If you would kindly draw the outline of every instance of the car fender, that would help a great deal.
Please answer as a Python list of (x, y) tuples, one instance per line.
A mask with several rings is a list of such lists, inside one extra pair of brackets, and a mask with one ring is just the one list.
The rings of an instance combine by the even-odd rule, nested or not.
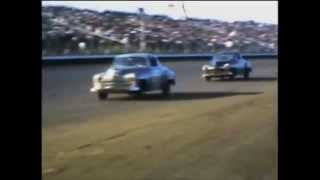
[(167, 72), (167, 76), (169, 80), (175, 80), (176, 76), (175, 72), (171, 70), (168, 70)]
[(247, 69), (251, 69), (249, 70), (252, 71), (252, 67), (251, 62), (247, 61), (245, 61), (245, 66), (243, 66)]
[(174, 71), (167, 67), (162, 65), (159, 65), (159, 68), (163, 70), (161, 71), (163, 71), (165, 76), (166, 76), (167, 79), (175, 79), (176, 75)]
[(92, 79), (95, 81), (96, 81), (100, 78), (105, 74), (105, 72), (101, 72), (101, 73), (94, 74)]

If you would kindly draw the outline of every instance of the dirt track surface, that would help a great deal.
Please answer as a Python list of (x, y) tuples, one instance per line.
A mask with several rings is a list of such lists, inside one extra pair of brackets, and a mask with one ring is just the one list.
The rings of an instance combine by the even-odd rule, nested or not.
[(263, 93), (263, 86), (277, 81), (277, 61), (271, 60), (257, 60), (253, 61), (254, 71), (252, 75), (252, 79), (248, 81), (239, 80), (231, 81), (219, 81), (205, 82), (201, 77), (201, 66), (206, 62), (187, 62), (181, 63), (177, 62), (171, 63), (165, 63), (170, 67), (176, 71), (177, 77), (177, 84), (172, 90), (174, 94), (170, 99), (164, 99), (155, 92), (148, 95), (140, 99), (131, 98), (126, 94), (111, 94), (109, 102), (99, 102), (95, 94), (88, 92), (92, 85), (91, 79), (93, 74), (104, 71), (109, 65), (89, 65), (67, 66), (47, 67), (43, 68), (42, 91), (42, 107), (43, 127), (52, 127), (64, 123), (86, 121), (91, 121), (93, 116), (101, 117), (110, 115), (138, 110), (152, 106), (155, 110), (160, 106), (179, 102), (188, 103), (205, 99), (214, 99), (245, 94), (259, 93)]
[(151, 180), (162, 179), (224, 179), (236, 180), (245, 179), (277, 179), (277, 61), (269, 60), (253, 61), (254, 69), (251, 80), (218, 81), (206, 82), (200, 78), (200, 69), (203, 62), (166, 63), (177, 71), (177, 85), (173, 90), (174, 94), (171, 98), (163, 99), (156, 92), (137, 99), (122, 95), (112, 95), (109, 101), (99, 102), (94, 94), (89, 93), (92, 75), (107, 68), (100, 65), (49, 67), (43, 68), (43, 88), (42, 93), (43, 115), (43, 179), (109, 179), (113, 180), (140, 179)]

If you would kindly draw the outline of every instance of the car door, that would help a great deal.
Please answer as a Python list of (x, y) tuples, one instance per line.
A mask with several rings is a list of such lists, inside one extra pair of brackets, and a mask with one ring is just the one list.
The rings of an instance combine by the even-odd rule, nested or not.
[(240, 57), (240, 62), (242, 69), (243, 74), (245, 71), (246, 70), (248, 69), (246, 68), (250, 68), (250, 62), (249, 62), (246, 60), (241, 56)]
[(160, 67), (156, 58), (152, 56), (149, 56), (148, 58), (150, 63), (151, 75), (152, 75), (151, 78), (152, 89), (157, 89), (161, 88), (162, 80), (162, 69)]
[(235, 58), (235, 66), (237, 70), (238, 75), (239, 74), (243, 74), (244, 72), (245, 63), (246, 63), (242, 57), (240, 56), (242, 55), (236, 55)]

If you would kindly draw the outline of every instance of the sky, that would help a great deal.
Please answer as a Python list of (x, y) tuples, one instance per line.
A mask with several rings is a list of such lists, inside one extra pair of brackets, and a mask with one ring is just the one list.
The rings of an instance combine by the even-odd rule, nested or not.
[(213, 19), (231, 22), (236, 21), (244, 21), (253, 20), (257, 22), (264, 23), (278, 24), (278, 1), (272, 1), (42, 1), (42, 6), (51, 5), (61, 5), (79, 8), (82, 9), (89, 9), (101, 12), (106, 10), (110, 10), (130, 12), (137, 12), (137, 8), (144, 8), (145, 13), (152, 15), (156, 14), (169, 16), (176, 19), (186, 18), (182, 6), (182, 2), (184, 3), (186, 14), (189, 17), (205, 19)]

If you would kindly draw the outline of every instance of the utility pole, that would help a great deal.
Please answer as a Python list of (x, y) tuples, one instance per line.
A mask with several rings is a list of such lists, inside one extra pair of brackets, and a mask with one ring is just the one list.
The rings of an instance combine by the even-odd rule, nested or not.
[[(185, 6), (184, 1), (181, 1), (182, 9), (185, 16), (185, 21), (187, 21), (189, 19), (187, 13)], [(185, 53), (188, 48), (186, 47), (188, 46), (184, 44), (184, 51)], [(191, 21), (192, 26), (193, 24), (193, 22)]]
[(188, 18), (187, 13), (185, 8), (184, 1), (182, 1), (182, 7), (185, 17), (186, 20), (188, 20)]
[(146, 47), (145, 36), (145, 29), (144, 14), (144, 9), (142, 8), (137, 9), (139, 10), (139, 14), (140, 26), (140, 47), (139, 52), (144, 52)]

